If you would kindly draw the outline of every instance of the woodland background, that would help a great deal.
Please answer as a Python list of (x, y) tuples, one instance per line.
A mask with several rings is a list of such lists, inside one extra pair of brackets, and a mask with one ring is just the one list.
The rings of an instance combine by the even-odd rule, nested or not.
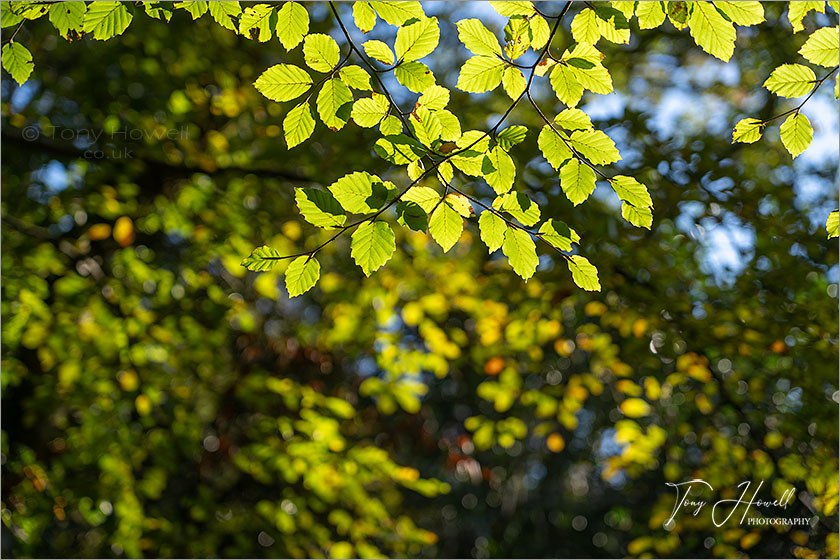
[[(759, 143), (731, 145), (731, 127), (742, 116), (770, 117), (790, 106), (759, 87), (773, 69), (793, 58), (805, 36), (792, 36), (780, 3), (765, 3), (767, 23), (742, 31), (731, 63), (720, 63), (698, 49), (689, 35), (667, 27), (633, 34), (631, 45), (602, 44), (618, 94), (586, 97), (581, 107), (618, 143), (624, 168), (645, 179), (656, 208), (651, 232), (622, 221), (611, 200), (598, 196), (578, 207), (551, 197), (551, 216), (571, 216), (599, 272), (602, 292), (586, 293), (573, 285), (566, 269), (546, 259), (526, 284), (500, 258), (490, 258), (473, 227), (446, 256), (423, 234), (398, 233), (398, 252), (385, 268), (366, 279), (341, 243), (318, 254), (325, 272), (312, 292), (290, 301), (278, 272), (254, 274), (239, 265), (253, 247), (266, 244), (291, 254), (313, 233), (294, 208), (293, 186), (328, 185), (350, 169), (386, 173), (388, 165), (369, 150), (369, 131), (350, 124), (337, 135), (319, 126), (309, 142), (289, 152), (281, 136), (283, 105), (267, 101), (251, 85), (266, 67), (289, 59), (276, 42), (259, 44), (181, 12), (168, 24), (138, 16), (124, 35), (105, 42), (62, 40), (46, 22), (27, 26), (22, 37), (37, 60), (33, 79), (20, 88), (4, 73), (2, 80), (2, 553), (8, 556), (330, 556), (517, 557), (668, 556), (837, 557), (837, 305), (838, 243), (825, 239), (824, 217), (837, 206), (837, 106), (827, 86), (803, 109), (816, 127), (816, 143), (794, 162), (771, 132)], [(718, 530), (704, 517), (679, 516), (671, 532), (661, 526), (673, 507), (673, 492), (664, 483), (692, 477), (729, 489), (744, 480), (766, 480), (767, 496), (794, 486), (799, 494), (785, 516), (820, 516), (816, 527), (781, 531), (730, 524)], [(441, 45), (429, 62), (447, 86), (454, 86), (461, 50), (452, 21), (477, 15), (493, 23), (494, 12), (479, 3), (426, 3), (426, 12), (442, 20)], [(478, 98), (453, 90), (452, 103), (467, 128), (483, 129), (510, 104), (501, 91)], [(512, 151), (534, 191), (557, 183), (540, 165), (534, 137)], [(334, 24), (326, 3), (308, 4), (314, 30), (330, 34)], [(628, 398), (642, 398), (649, 408), (629, 419), (617, 407)], [(805, 23), (836, 21), (837, 13), (809, 14)], [(535, 116), (516, 111), (511, 122)]]

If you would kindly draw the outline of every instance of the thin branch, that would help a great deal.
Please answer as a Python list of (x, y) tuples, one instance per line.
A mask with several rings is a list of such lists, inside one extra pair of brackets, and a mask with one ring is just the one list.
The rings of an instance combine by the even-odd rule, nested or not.
[(521, 230), (542, 241), (569, 261), (569, 256), (563, 251), (546, 240), (542, 234), (531, 230), (509, 219), (501, 212), (494, 208), (485, 204), (478, 199), (452, 186), (450, 182), (444, 181), (442, 177), (438, 177), (447, 187), (483, 208), (484, 210), (489, 211), (505, 221), (508, 226)]
[(836, 66), (825, 76), (821, 79), (815, 82), (815, 86), (804, 100), (796, 107), (766, 120), (762, 121), (762, 126), (772, 121), (792, 113), (798, 113), (805, 104), (816, 92), (828, 78), (832, 76), (837, 71), (840, 66)]

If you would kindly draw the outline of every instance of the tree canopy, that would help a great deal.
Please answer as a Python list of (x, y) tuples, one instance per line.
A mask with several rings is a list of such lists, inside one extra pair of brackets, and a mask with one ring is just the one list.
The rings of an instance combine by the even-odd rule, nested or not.
[[(101, 2), (2, 4), (2, 389), (3, 553), (19, 556), (428, 557), (837, 557), (838, 552), (837, 207), (838, 2), (679, 2)], [(728, 499), (744, 480), (763, 481), (762, 497), (780, 500), (793, 488), (796, 498), (786, 509), (752, 508), (749, 517), (809, 517), (805, 527), (740, 523), (740, 512), (720, 528), (706, 512), (673, 516), (675, 482), (702, 478)]]

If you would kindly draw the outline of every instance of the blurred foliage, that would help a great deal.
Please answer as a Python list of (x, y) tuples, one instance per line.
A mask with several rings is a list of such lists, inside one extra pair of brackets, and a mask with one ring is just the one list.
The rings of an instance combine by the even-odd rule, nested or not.
[[(349, 169), (369, 169), (401, 186), (406, 178), (367, 149), (374, 133), (349, 123), (339, 135), (317, 128), (305, 147), (287, 152), (280, 125), (291, 105), (268, 102), (251, 85), (264, 69), (278, 61), (278, 43), (259, 44), (180, 10), (168, 24), (137, 17), (128, 32), (105, 43), (64, 40), (43, 20), (18, 31), (38, 60), (33, 75), (22, 88), (5, 75), (2, 84), (2, 552), (8, 556), (319, 557), (838, 557), (837, 250), (820, 232), (827, 211), (836, 207), (837, 153), (792, 161), (778, 139), (732, 146), (728, 130), (742, 116), (771, 117), (791, 106), (755, 86), (796, 53), (806, 37), (791, 35), (783, 7), (767, 3), (765, 24), (741, 35), (731, 63), (717, 63), (696, 48), (690, 35), (672, 30), (634, 31), (630, 45), (606, 45), (618, 97), (585, 96), (582, 106), (626, 154), (618, 170), (645, 178), (658, 213), (651, 232), (622, 221), (603, 184), (576, 213), (589, 258), (600, 268), (602, 293), (585, 293), (574, 286), (563, 263), (543, 254), (537, 275), (525, 284), (469, 230), (447, 256), (422, 233), (399, 230), (390, 266), (367, 278), (351, 260), (345, 238), (318, 253), (325, 270), (316, 288), (290, 301), (281, 278), (285, 265), (257, 274), (239, 267), (242, 255), (265, 242), (285, 254), (316, 247), (331, 235), (304, 223), (294, 205), (294, 186), (328, 186)], [(719, 529), (707, 514), (680, 513), (668, 527), (675, 494), (666, 484), (700, 477), (729, 499), (743, 480), (765, 481), (760, 497), (778, 499), (792, 485), (797, 497), (785, 510), (752, 507), (750, 516), (818, 517), (817, 524), (797, 527), (739, 524), (740, 513)], [(541, 162), (534, 137), (511, 149), (522, 165), (522, 178), (552, 217), (571, 213), (552, 169)], [(479, 9), (468, 3), (426, 4), (442, 23), (441, 50), (430, 58), (436, 73), (454, 84), (458, 62), (448, 54), (459, 45), (453, 22)], [(452, 90), (464, 128), (485, 129), (488, 113), (502, 113), (510, 103), (501, 91), (475, 102)], [(812, 99), (833, 112), (813, 121), (836, 146), (836, 108), (828, 93)], [(331, 33), (333, 24), (326, 4), (309, 5), (312, 31)], [(684, 109), (668, 127), (657, 114), (676, 94)], [(836, 14), (809, 13), (802, 21), (808, 29), (836, 22)], [(738, 254), (730, 269), (722, 256), (727, 245)], [(523, 110), (513, 116), (536, 127), (535, 115)], [(548, 107), (554, 94), (547, 88), (534, 93)]]

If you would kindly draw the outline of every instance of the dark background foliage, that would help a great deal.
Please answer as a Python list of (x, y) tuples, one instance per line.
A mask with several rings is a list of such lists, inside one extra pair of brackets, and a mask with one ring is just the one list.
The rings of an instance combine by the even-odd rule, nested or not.
[[(301, 56), (283, 53), (276, 39), (262, 45), (181, 12), (167, 24), (138, 15), (125, 35), (104, 42), (63, 40), (44, 20), (25, 27), (20, 36), (36, 58), (34, 78), (23, 87), (2, 76), (2, 488), (3, 554), (11, 556), (291, 556), (596, 557), (600, 556), (733, 557), (837, 556), (837, 251), (821, 224), (837, 202), (837, 108), (827, 90), (809, 102), (818, 142), (794, 165), (776, 138), (749, 145), (730, 145), (730, 127), (741, 116), (771, 117), (789, 107), (759, 87), (774, 67), (793, 59), (802, 40), (780, 21), (784, 6), (766, 3), (767, 23), (740, 32), (733, 61), (725, 65), (700, 52), (688, 34), (667, 28), (633, 34), (631, 45), (603, 47), (618, 95), (587, 97), (582, 106), (617, 143), (624, 158), (616, 168), (644, 180), (655, 202), (652, 232), (628, 226), (603, 190), (578, 208), (567, 202), (531, 138), (513, 150), (522, 181), (550, 214), (578, 229), (588, 258), (599, 267), (602, 293), (585, 293), (572, 284), (565, 266), (544, 254), (537, 275), (525, 284), (479, 242), (474, 222), (454, 250), (445, 256), (423, 234), (401, 235), (395, 259), (369, 279), (351, 262), (345, 239), (321, 254), (322, 280), (310, 294), (289, 301), (278, 273), (253, 274), (238, 264), (252, 248), (266, 243), (290, 254), (323, 241), (293, 208), (293, 186), (329, 184), (350, 171), (365, 169), (403, 185), (406, 179), (373, 154), (371, 132), (351, 124), (337, 134), (319, 126), (306, 144), (288, 152), (279, 126), (290, 105), (268, 102), (250, 85), (267, 66)], [(711, 482), (724, 498), (743, 480), (765, 481), (762, 496), (778, 496), (792, 484), (798, 495), (783, 515), (818, 517), (816, 525), (780, 531), (731, 523), (718, 530), (706, 516), (678, 515), (676, 527), (662, 527), (673, 506), (672, 482), (697, 477)], [(429, 60), (439, 80), (453, 87), (463, 57), (452, 22), (485, 9), (465, 3), (427, 4), (426, 11), (442, 20), (441, 46)], [(466, 128), (487, 129), (510, 103), (501, 93), (471, 97), (453, 89), (452, 107)], [(334, 25), (325, 3), (307, 4), (316, 31), (330, 33)], [(625, 419), (618, 405), (635, 396), (650, 402), (650, 414)], [(510, 123), (540, 124), (525, 107), (512, 113)], [(548, 88), (535, 92), (546, 109), (553, 103)]]

